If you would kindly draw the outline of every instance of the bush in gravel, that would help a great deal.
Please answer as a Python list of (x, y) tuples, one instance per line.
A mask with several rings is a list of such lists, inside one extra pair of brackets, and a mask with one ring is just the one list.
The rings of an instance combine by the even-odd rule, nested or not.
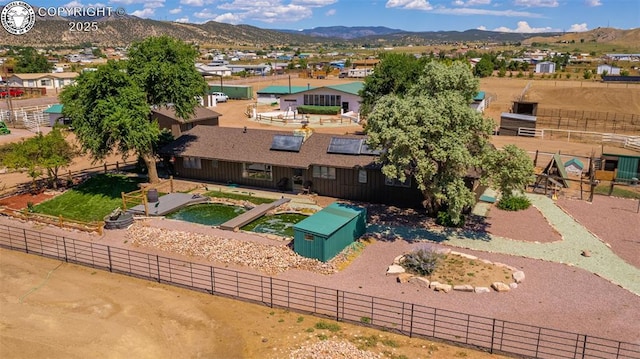
[(401, 263), (402, 267), (409, 272), (423, 276), (427, 276), (432, 274), (438, 266), (439, 261), (443, 258), (442, 254), (426, 249), (419, 249), (405, 255)]
[(531, 203), (527, 197), (521, 196), (510, 196), (501, 199), (497, 204), (497, 208), (508, 211), (517, 211), (526, 209), (530, 207)]
[(436, 222), (436, 224), (447, 227), (460, 227), (464, 225), (465, 221), (465, 216), (461, 214), (458, 223), (454, 223), (450, 214), (446, 211), (441, 211), (437, 213)]
[(325, 329), (330, 331), (331, 332), (337, 332), (341, 329), (339, 325), (337, 324), (320, 321), (315, 324), (315, 328), (318, 329)]

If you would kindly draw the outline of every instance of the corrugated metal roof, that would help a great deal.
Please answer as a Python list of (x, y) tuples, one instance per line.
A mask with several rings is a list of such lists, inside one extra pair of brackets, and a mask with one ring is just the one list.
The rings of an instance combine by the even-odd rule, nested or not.
[(334, 202), (320, 211), (310, 216), (294, 225), (294, 230), (300, 230), (324, 237), (329, 237), (338, 230), (344, 226), (364, 211), (365, 209), (350, 205)]
[(344, 84), (329, 86), (324, 86), (327, 88), (333, 89), (339, 91), (355, 95), (358, 95), (360, 90), (364, 87), (364, 83), (359, 81), (355, 81), (357, 82), (353, 82)]
[(299, 86), (277, 86), (269, 86), (263, 89), (257, 91), (257, 94), (278, 94), (282, 95), (291, 93), (292, 94), (303, 92), (309, 90), (315, 89), (315, 87)]
[(536, 116), (512, 113), (507, 113), (503, 112), (502, 114), (501, 112), (501, 118), (511, 119), (528, 121), (535, 122), (536, 122)]

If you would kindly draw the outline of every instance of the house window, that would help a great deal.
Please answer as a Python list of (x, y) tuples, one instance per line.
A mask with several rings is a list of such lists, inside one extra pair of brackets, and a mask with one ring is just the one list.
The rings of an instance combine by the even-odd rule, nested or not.
[(315, 178), (332, 179), (336, 179), (336, 169), (332, 167), (320, 166), (314, 166), (313, 169), (313, 177)]
[(341, 102), (341, 95), (304, 95), (303, 102), (304, 100), (304, 105), (317, 106), (338, 106)]
[(358, 181), (359, 183), (366, 184), (367, 182), (367, 171), (365, 170), (359, 170), (358, 175)]
[(309, 234), (304, 234), (304, 240), (309, 241), (313, 241), (314, 239), (313, 235)]
[(254, 163), (244, 163), (243, 166), (243, 175), (242, 173), (243, 178), (255, 179), (260, 180), (265, 180), (272, 181), (272, 169), (271, 165), (262, 164)]
[(404, 182), (403, 182), (398, 179), (392, 179), (385, 176), (385, 185), (389, 186), (398, 187), (407, 187), (405, 188), (411, 187), (411, 177), (407, 176)]
[(49, 79), (41, 79), (40, 82), (40, 86), (47, 87), (51, 86), (51, 80)]
[(197, 157), (184, 157), (183, 160), (183, 164), (184, 168), (195, 169), (201, 169), (201, 159)]

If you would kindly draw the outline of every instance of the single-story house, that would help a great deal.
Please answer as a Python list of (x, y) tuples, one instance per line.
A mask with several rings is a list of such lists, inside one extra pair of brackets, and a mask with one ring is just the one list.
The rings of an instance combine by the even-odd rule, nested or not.
[(202, 76), (212, 76), (227, 77), (232, 75), (232, 72), (230, 68), (224, 65), (208, 65), (197, 63), (195, 63), (196, 69)]
[(546, 61), (547, 62), (540, 62), (535, 65), (535, 72), (538, 73), (555, 73), (556, 69), (556, 65), (554, 62), (550, 62)]
[(7, 78), (9, 86), (34, 87), (44, 88), (48, 90), (55, 90), (63, 88), (65, 86), (73, 83), (79, 74), (75, 72), (59, 72), (55, 73), (28, 73), (14, 74)]
[(178, 138), (183, 132), (190, 130), (197, 125), (216, 126), (219, 124), (219, 117), (221, 114), (203, 107), (196, 107), (194, 115), (187, 119), (184, 119), (177, 117), (174, 109), (170, 107), (162, 107), (158, 108), (152, 109), (151, 114), (152, 119), (157, 120), (160, 128), (170, 130), (174, 138)]
[(303, 92), (308, 90), (315, 89), (315, 87), (305, 86), (280, 86), (274, 85), (272, 86), (268, 86), (256, 92), (257, 96), (257, 103), (268, 104), (279, 101), (280, 98), (284, 95), (291, 95)]
[(353, 111), (357, 113), (359, 110), (361, 99), (359, 92), (364, 86), (363, 82), (358, 81), (338, 85), (326, 86), (315, 88), (311, 88), (298, 92), (280, 96), (280, 108), (294, 110), (299, 106), (303, 105), (324, 106), (339, 106), (345, 112)]
[(167, 162), (173, 164), (173, 174), (180, 177), (302, 193), (304, 188), (310, 188), (310, 192), (325, 196), (362, 201), (392, 204), (411, 207), (420, 207), (423, 197), (415, 182), (410, 178), (403, 182), (385, 177), (376, 161), (380, 152), (368, 148), (364, 142), (366, 136), (348, 135), (337, 135), (314, 133), (308, 136), (301, 136), (293, 131), (278, 131), (221, 127), (217, 126), (197, 126), (158, 151)]
[(607, 75), (620, 75), (621, 68), (606, 64), (601, 64), (597, 66), (597, 74), (602, 74), (606, 71)]
[(243, 65), (227, 65), (227, 67), (231, 69), (232, 74), (236, 74), (244, 71), (249, 74), (265, 76), (271, 71), (272, 67), (268, 64), (264, 64), (254, 65), (247, 64)]

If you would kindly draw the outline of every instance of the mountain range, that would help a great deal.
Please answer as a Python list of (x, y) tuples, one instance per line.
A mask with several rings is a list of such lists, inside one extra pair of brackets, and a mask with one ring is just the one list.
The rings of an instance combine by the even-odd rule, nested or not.
[[(5, 32), (0, 35), (0, 45), (10, 45), (42, 47), (66, 47), (89, 43), (98, 46), (124, 46), (149, 36), (167, 35), (205, 46), (244, 46), (258, 48), (267, 48), (271, 46), (323, 46), (329, 44), (348, 47), (368, 45), (381, 46), (423, 45), (458, 42), (526, 42), (533, 37), (542, 38), (565, 36), (561, 33), (538, 33), (534, 34), (510, 33), (477, 30), (412, 32), (379, 26), (363, 27), (334, 26), (300, 30), (270, 30), (247, 25), (233, 25), (211, 21), (203, 24), (182, 23), (144, 19), (132, 16), (90, 19), (97, 22), (97, 31), (71, 31), (72, 22), (86, 21), (86, 18), (76, 18), (50, 17), (45, 19), (38, 17), (34, 26), (30, 31), (22, 35), (11, 35)], [(640, 40), (640, 33), (634, 30), (605, 29), (600, 35), (588, 35), (593, 41), (613, 42), (617, 39), (631, 37), (629, 41)], [(627, 32), (633, 32), (629, 37)]]

